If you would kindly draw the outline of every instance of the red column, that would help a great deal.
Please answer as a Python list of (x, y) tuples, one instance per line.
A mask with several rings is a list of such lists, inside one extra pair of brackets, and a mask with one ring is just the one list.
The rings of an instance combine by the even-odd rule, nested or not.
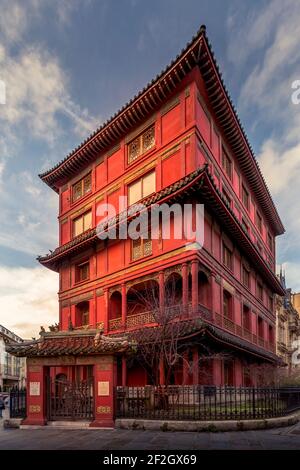
[(127, 309), (127, 296), (126, 289), (126, 285), (125, 283), (121, 285), (122, 303), (122, 325), (125, 330), (126, 327)]
[(198, 385), (199, 381), (199, 356), (198, 349), (196, 348), (194, 348), (193, 353), (193, 385)]
[(195, 312), (197, 311), (198, 307), (198, 260), (193, 260), (192, 263), (192, 267), (191, 271), (192, 277), (192, 311)]
[(165, 358), (161, 357), (159, 363), (159, 384), (161, 385), (165, 385), (165, 372), (164, 363), (164, 359)]
[(98, 363), (94, 365), (94, 371), (95, 411), (94, 413), (95, 419), (90, 425), (90, 427), (114, 427), (114, 381), (115, 377), (114, 362), (113, 356), (101, 356)]
[(127, 384), (127, 361), (125, 356), (123, 356), (122, 359), (122, 386), (126, 386)]
[(165, 272), (161, 271), (159, 273), (159, 302), (161, 311), (165, 306), (164, 304), (165, 300), (165, 294), (164, 277), (164, 273)]
[(183, 354), (183, 385), (188, 385), (189, 381), (189, 358), (188, 351), (185, 351)]
[(28, 425), (45, 425), (47, 420), (46, 415), (46, 372), (47, 368), (39, 364), (39, 362), (37, 359), (33, 359), (27, 358), (27, 401), (26, 405), (27, 411), (27, 415), (26, 419), (21, 424)]
[(219, 386), (222, 385), (223, 381), (222, 367), (222, 363), (221, 359), (215, 358), (213, 360), (213, 385)]
[(243, 386), (243, 368), (240, 360), (236, 359), (234, 365), (234, 385), (237, 387)]
[(187, 263), (183, 263), (182, 266), (182, 297), (183, 309), (183, 313), (188, 313), (188, 267)]
[(210, 277), (210, 297), (211, 297), (210, 301), (212, 321), (214, 322), (215, 316), (215, 277), (215, 273), (213, 272), (211, 272)]
[(109, 329), (109, 293), (107, 288), (104, 288), (104, 333), (107, 333)]

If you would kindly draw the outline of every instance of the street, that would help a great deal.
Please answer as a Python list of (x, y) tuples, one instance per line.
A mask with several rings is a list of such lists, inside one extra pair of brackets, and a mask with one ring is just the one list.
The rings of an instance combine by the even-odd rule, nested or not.
[(260, 431), (222, 432), (214, 433), (174, 432), (142, 431), (122, 430), (118, 429), (112, 430), (79, 430), (51, 429), (46, 427), (42, 429), (4, 429), (0, 420), (0, 450), (6, 450), (54, 450), (127, 450), (212, 450), (277, 450), (293, 450), (300, 449), (300, 423), (290, 427)]

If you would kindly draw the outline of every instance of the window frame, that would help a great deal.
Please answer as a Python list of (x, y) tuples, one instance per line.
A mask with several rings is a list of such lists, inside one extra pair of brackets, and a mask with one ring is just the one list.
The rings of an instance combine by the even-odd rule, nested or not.
[[(233, 271), (233, 253), (223, 241), (223, 246), (222, 261), (223, 265), (227, 267), (230, 271)], [(229, 265), (227, 264), (226, 253), (230, 255), (228, 258), (229, 260)]]
[[(141, 177), (135, 180), (130, 182), (127, 186), (127, 190), (128, 208), (132, 205), (137, 203), (142, 200), (146, 197), (156, 192), (156, 170), (154, 167), (154, 169), (141, 176)], [(130, 201), (130, 187), (131, 187), (135, 184), (139, 183), (140, 182), (141, 184), (141, 198), (138, 199), (133, 202)], [(154, 175), (154, 190), (148, 194), (144, 194), (144, 180), (151, 175)]]
[[(72, 220), (72, 238), (75, 238), (80, 235), (86, 232), (92, 228), (92, 209), (89, 209), (89, 210), (83, 213), (77, 217), (73, 219)], [(82, 219), (83, 226), (83, 230), (79, 233), (76, 236), (75, 231), (75, 225), (76, 221), (80, 221), (78, 220)], [(84, 219), (87, 214), (91, 213), (91, 223), (89, 228), (84, 229)]]
[[(148, 231), (148, 237), (141, 236), (140, 238), (136, 239), (131, 239), (131, 255), (130, 257), (132, 262), (137, 261), (146, 257), (151, 256), (152, 256), (153, 252), (153, 247), (152, 242), (151, 235)], [(134, 254), (134, 243), (138, 242), (139, 240), (140, 242), (140, 248), (141, 252), (140, 256), (135, 257)], [(149, 243), (150, 248), (150, 252), (149, 253), (145, 253), (145, 248), (147, 243)]]
[[(244, 264), (242, 267), (242, 281), (243, 285), (249, 289), (250, 289), (250, 270), (248, 270), (245, 266)], [(247, 282), (245, 282), (245, 273), (247, 273)]]
[(224, 172), (230, 181), (232, 181), (233, 168), (233, 164), (232, 161), (227, 152), (223, 147), (222, 150), (222, 168), (224, 171)]
[(263, 296), (264, 298), (263, 291), (263, 284), (261, 282), (257, 281), (257, 290), (256, 288), (257, 293), (257, 297), (262, 303), (263, 301)]
[[(231, 320), (233, 320), (233, 297), (231, 293), (225, 289), (223, 289), (223, 316), (228, 319)], [(227, 303), (228, 308), (227, 311), (227, 315), (225, 315), (225, 307), (224, 309), (225, 303), (225, 298)]]
[[(80, 200), (88, 194), (92, 192), (92, 171), (90, 171), (90, 172), (76, 182), (77, 183), (72, 184), (72, 194), (71, 201), (72, 199), (72, 204), (74, 204)], [(74, 190), (75, 186), (79, 185), (80, 183), (81, 187), (81, 195), (75, 199), (74, 196), (75, 191)], [(86, 178), (90, 178), (90, 185), (88, 190), (86, 192), (84, 188), (85, 186), (85, 181), (88, 179)]]
[(262, 231), (262, 217), (259, 212), (259, 211), (256, 210), (256, 212), (255, 223), (257, 228), (261, 235)]
[[(137, 160), (151, 150), (155, 148), (156, 144), (156, 140), (155, 123), (152, 123), (148, 128), (144, 130), (130, 141), (127, 144), (127, 165), (130, 165), (137, 161)], [(145, 149), (144, 148), (144, 139), (145, 135), (151, 130), (153, 130), (153, 142), (150, 146)], [(134, 142), (138, 142), (139, 148), (139, 152), (137, 156), (135, 157), (130, 157), (131, 153), (130, 149)]]
[[(86, 261), (82, 261), (82, 262), (75, 265), (75, 284), (88, 281), (90, 278), (90, 264), (89, 260), (84, 260)], [(87, 275), (86, 277), (82, 277), (80, 273), (82, 272), (82, 269), (86, 264), (88, 268), (87, 271)]]
[[(248, 212), (249, 210), (249, 193), (244, 184), (242, 184), (242, 202), (244, 206), (247, 210)], [(246, 202), (245, 204), (245, 199), (244, 197), (246, 194)]]

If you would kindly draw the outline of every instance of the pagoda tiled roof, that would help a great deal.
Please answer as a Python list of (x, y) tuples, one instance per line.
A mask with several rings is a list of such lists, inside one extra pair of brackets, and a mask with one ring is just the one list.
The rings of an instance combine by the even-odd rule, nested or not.
[(222, 77), (211, 46), (207, 37), (205, 26), (201, 26), (197, 33), (176, 58), (137, 94), (118, 111), (61, 161), (51, 169), (39, 175), (41, 179), (58, 193), (59, 186), (84, 168), (102, 152), (111, 148), (123, 137), (162, 105), (167, 100), (190, 71), (195, 67), (199, 67), (204, 81), (209, 99), (217, 121), (239, 162), (241, 168), (248, 179), (249, 184), (262, 208), (268, 221), (277, 235), (284, 233), (284, 228), (270, 194), (246, 134)]
[[(252, 262), (260, 267), (260, 272), (273, 288), (275, 292), (282, 296), (286, 293), (279, 280), (263, 258), (247, 232), (229, 205), (224, 196), (219, 190), (215, 184), (207, 164), (158, 192), (145, 198), (141, 202), (144, 206), (149, 208), (154, 204), (161, 204), (167, 201), (171, 203), (178, 199), (182, 199), (184, 195), (193, 194), (197, 194), (200, 201), (205, 203), (212, 208), (219, 220), (237, 242), (243, 251), (247, 253)], [(116, 226), (122, 221), (130, 219), (130, 217), (124, 219), (122, 212), (118, 215), (110, 219), (97, 228), (94, 228), (76, 237), (69, 242), (57, 248), (51, 253), (47, 255), (38, 257), (38, 261), (42, 264), (54, 270), (58, 270), (59, 263), (67, 256), (73, 255), (100, 241), (97, 235), (103, 231), (107, 231)], [(132, 212), (134, 218), (134, 209)]]
[(42, 333), (40, 339), (29, 341), (25, 341), (22, 343), (10, 343), (6, 345), (6, 351), (18, 357), (47, 357), (65, 355), (79, 356), (84, 355), (106, 354), (119, 353), (130, 350), (131, 346), (129, 342), (126, 338), (113, 338), (105, 337), (95, 330), (88, 330), (80, 332), (76, 331), (75, 332), (65, 331), (53, 333)]
[[(257, 357), (263, 358), (275, 363), (280, 363), (280, 358), (274, 353), (268, 350), (242, 338), (211, 323), (206, 318), (196, 317), (198, 318), (193, 318), (181, 320), (181, 326), (178, 326), (177, 338), (181, 340), (186, 340), (190, 338), (199, 337), (199, 333), (201, 337), (202, 342), (206, 336), (212, 339), (218, 343), (222, 343), (247, 352), (252, 354)], [(143, 340), (150, 342), (158, 337), (155, 335), (154, 330), (160, 327), (146, 327), (149, 331), (149, 335), (143, 335)], [(138, 343), (139, 334), (139, 330), (138, 330), (128, 333), (128, 338)], [(172, 324), (167, 325), (166, 334), (166, 339), (168, 335), (167, 329), (169, 325), (172, 332)], [(170, 336), (174, 335), (174, 331)]]

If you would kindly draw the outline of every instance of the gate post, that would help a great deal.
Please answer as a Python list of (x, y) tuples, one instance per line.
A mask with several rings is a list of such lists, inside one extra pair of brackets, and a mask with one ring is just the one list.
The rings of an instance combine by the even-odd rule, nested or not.
[(46, 372), (47, 368), (41, 364), (41, 362), (36, 359), (27, 358), (27, 385), (26, 408), (26, 417), (21, 424), (28, 425), (45, 425), (47, 420), (46, 417)]
[(102, 356), (98, 358), (97, 362), (94, 366), (94, 389), (95, 393), (94, 404), (94, 421), (89, 425), (92, 427), (114, 427), (114, 387), (116, 384), (114, 383), (115, 371), (114, 357), (112, 356)]

